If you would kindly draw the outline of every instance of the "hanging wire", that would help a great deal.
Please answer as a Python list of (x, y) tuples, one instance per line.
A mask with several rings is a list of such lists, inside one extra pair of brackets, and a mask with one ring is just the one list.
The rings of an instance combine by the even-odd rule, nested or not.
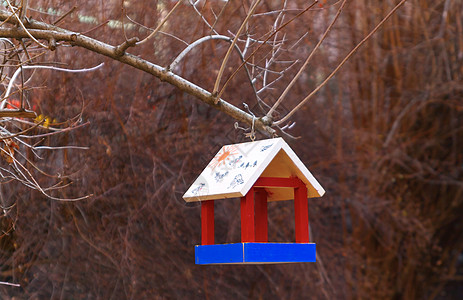
[(256, 137), (255, 130), (255, 122), (257, 118), (256, 117), (252, 112), (249, 107), (246, 103), (243, 103), (244, 108), (251, 114), (253, 118), (252, 120), (251, 129), (247, 128), (240, 127), (238, 122), (235, 122), (234, 125), (235, 129), (239, 129), (244, 131), (246, 132), (250, 130), (250, 132), (246, 133), (245, 132), (245, 136), (251, 139), (251, 141), (255, 141)]

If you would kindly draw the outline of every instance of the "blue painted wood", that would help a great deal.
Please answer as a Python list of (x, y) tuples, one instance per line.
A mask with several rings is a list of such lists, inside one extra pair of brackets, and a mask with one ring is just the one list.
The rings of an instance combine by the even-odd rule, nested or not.
[(225, 264), (238, 263), (243, 262), (243, 243), (239, 243), (235, 244), (225, 244), (203, 245), (195, 245), (195, 264)]
[(199, 245), (195, 246), (195, 260), (196, 264), (262, 264), (283, 263), (306, 262), (316, 262), (316, 244), (312, 243), (235, 243), (232, 244)]

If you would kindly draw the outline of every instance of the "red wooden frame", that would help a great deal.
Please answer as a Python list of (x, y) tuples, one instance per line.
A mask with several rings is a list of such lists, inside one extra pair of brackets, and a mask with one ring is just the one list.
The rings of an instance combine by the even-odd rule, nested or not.
[(308, 195), (307, 188), (303, 181), (296, 177), (285, 178), (271, 177), (260, 177), (246, 195), (241, 198), (241, 237), (242, 242), (268, 242), (268, 222), (267, 199), (267, 193), (265, 188), (278, 187), (286, 187), (294, 189), (294, 204), (295, 226), (295, 237), (296, 243), (309, 243), (310, 239), (309, 234), (308, 203), (307, 197)]
[[(265, 188), (278, 187), (294, 188), (295, 237), (296, 243), (309, 243), (310, 239), (309, 234), (308, 203), (307, 197), (308, 195), (307, 188), (303, 181), (296, 177), (287, 178), (269, 177), (260, 177), (244, 197), (241, 198), (241, 242), (268, 242), (268, 218), (267, 201), (268, 195)], [(201, 242), (202, 245), (210, 245), (214, 244), (214, 200), (201, 201), (201, 231), (202, 229)]]

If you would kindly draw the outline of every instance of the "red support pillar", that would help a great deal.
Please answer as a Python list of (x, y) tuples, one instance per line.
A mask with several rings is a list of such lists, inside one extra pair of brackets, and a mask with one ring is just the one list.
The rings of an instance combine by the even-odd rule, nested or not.
[(214, 245), (214, 200), (209, 200), (207, 201), (201, 201), (201, 231), (202, 229), (201, 238), (201, 245)]
[(296, 243), (309, 243), (309, 229), (308, 210), (307, 187), (302, 183), (300, 186), (294, 189), (294, 205), (295, 223), (295, 227)]
[(256, 188), (255, 193), (255, 242), (268, 242), (268, 220), (267, 199), (267, 193), (265, 189), (261, 188)]
[(255, 217), (254, 210), (254, 188), (251, 188), (245, 196), (241, 198), (241, 242), (255, 242), (256, 237), (255, 236), (255, 220), (254, 215)]

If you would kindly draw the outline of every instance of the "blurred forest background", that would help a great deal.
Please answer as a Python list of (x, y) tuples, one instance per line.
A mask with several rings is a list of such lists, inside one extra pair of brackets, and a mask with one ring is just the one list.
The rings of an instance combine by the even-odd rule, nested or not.
[[(463, 1), (435, 0), (408, 0), (323, 89), (291, 119), (297, 123), (290, 133), (301, 138), (287, 141), (327, 191), (323, 198), (309, 200), (311, 236), (317, 244), (318, 262), (309, 264), (238, 266), (195, 266), (194, 245), (200, 243), (200, 209), (198, 204), (185, 204), (182, 195), (222, 145), (244, 141), (243, 132), (234, 128), (235, 120), (148, 74), (84, 49), (59, 47), (40, 58), (44, 61), (61, 63), (72, 68), (90, 67), (104, 61), (105, 66), (94, 72), (73, 74), (42, 70), (36, 72), (25, 94), (39, 113), (63, 122), (83, 111), (82, 120), (91, 124), (47, 139), (49, 144), (89, 146), (89, 150), (66, 150), (43, 153), (43, 160), (34, 162), (50, 174), (59, 173), (73, 184), (56, 194), (66, 198), (94, 194), (90, 199), (76, 202), (53, 201), (15, 181), (0, 185), (2, 205), (15, 205), (0, 217), (0, 280), (17, 283), (22, 287), (0, 285), (1, 299), (271, 299), (462, 299), (463, 288)], [(147, 27), (155, 28), (160, 17), (176, 3), (168, 1), (124, 1), (125, 12), (121, 8), (121, 1), (44, 1), (34, 1), (28, 14), (36, 19), (51, 22), (57, 19), (54, 10), (67, 11), (77, 4), (77, 10), (63, 20), (60, 26), (87, 34), (113, 45), (122, 43), (125, 36), (145, 36), (150, 32), (121, 16), (126, 15)], [(399, 1), (352, 0), (348, 3), (335, 26), (279, 110), (282, 115), (319, 84), (340, 61)], [(283, 54), (281, 60), (304, 60), (332, 19), (341, 1), (322, 1), (282, 30), (289, 45), (299, 42)], [(228, 43), (213, 41), (198, 46), (181, 63), (178, 74), (211, 91)], [(208, 29), (187, 3), (177, 9), (162, 30), (190, 42), (207, 34)], [(127, 50), (163, 67), (185, 48), (183, 41), (159, 33), (151, 42)], [(239, 199), (216, 203), (216, 239), (218, 243), (240, 241)], [(269, 203), (269, 240), (285, 241), (294, 236), (291, 203)], [(256, 99), (245, 73), (242, 69), (226, 89), (223, 97), (238, 107), (245, 101), (257, 115)], [(215, 27), (218, 32), (236, 32), (250, 5), (250, 1), (231, 1)], [(261, 97), (270, 103), (275, 101), (298, 70), (293, 67)], [(274, 16), (265, 14), (251, 18), (248, 30), (257, 36), (267, 32), (273, 24)], [(202, 1), (198, 6), (212, 21), (224, 5), (223, 1)], [(288, 20), (307, 5), (306, 1), (288, 1)], [(263, 1), (256, 11), (278, 11), (283, 1)], [(236, 54), (231, 57), (228, 75), (241, 63)], [(256, 55), (256, 60), (266, 58), (264, 46)], [(49, 178), (41, 176), (44, 186)]]

